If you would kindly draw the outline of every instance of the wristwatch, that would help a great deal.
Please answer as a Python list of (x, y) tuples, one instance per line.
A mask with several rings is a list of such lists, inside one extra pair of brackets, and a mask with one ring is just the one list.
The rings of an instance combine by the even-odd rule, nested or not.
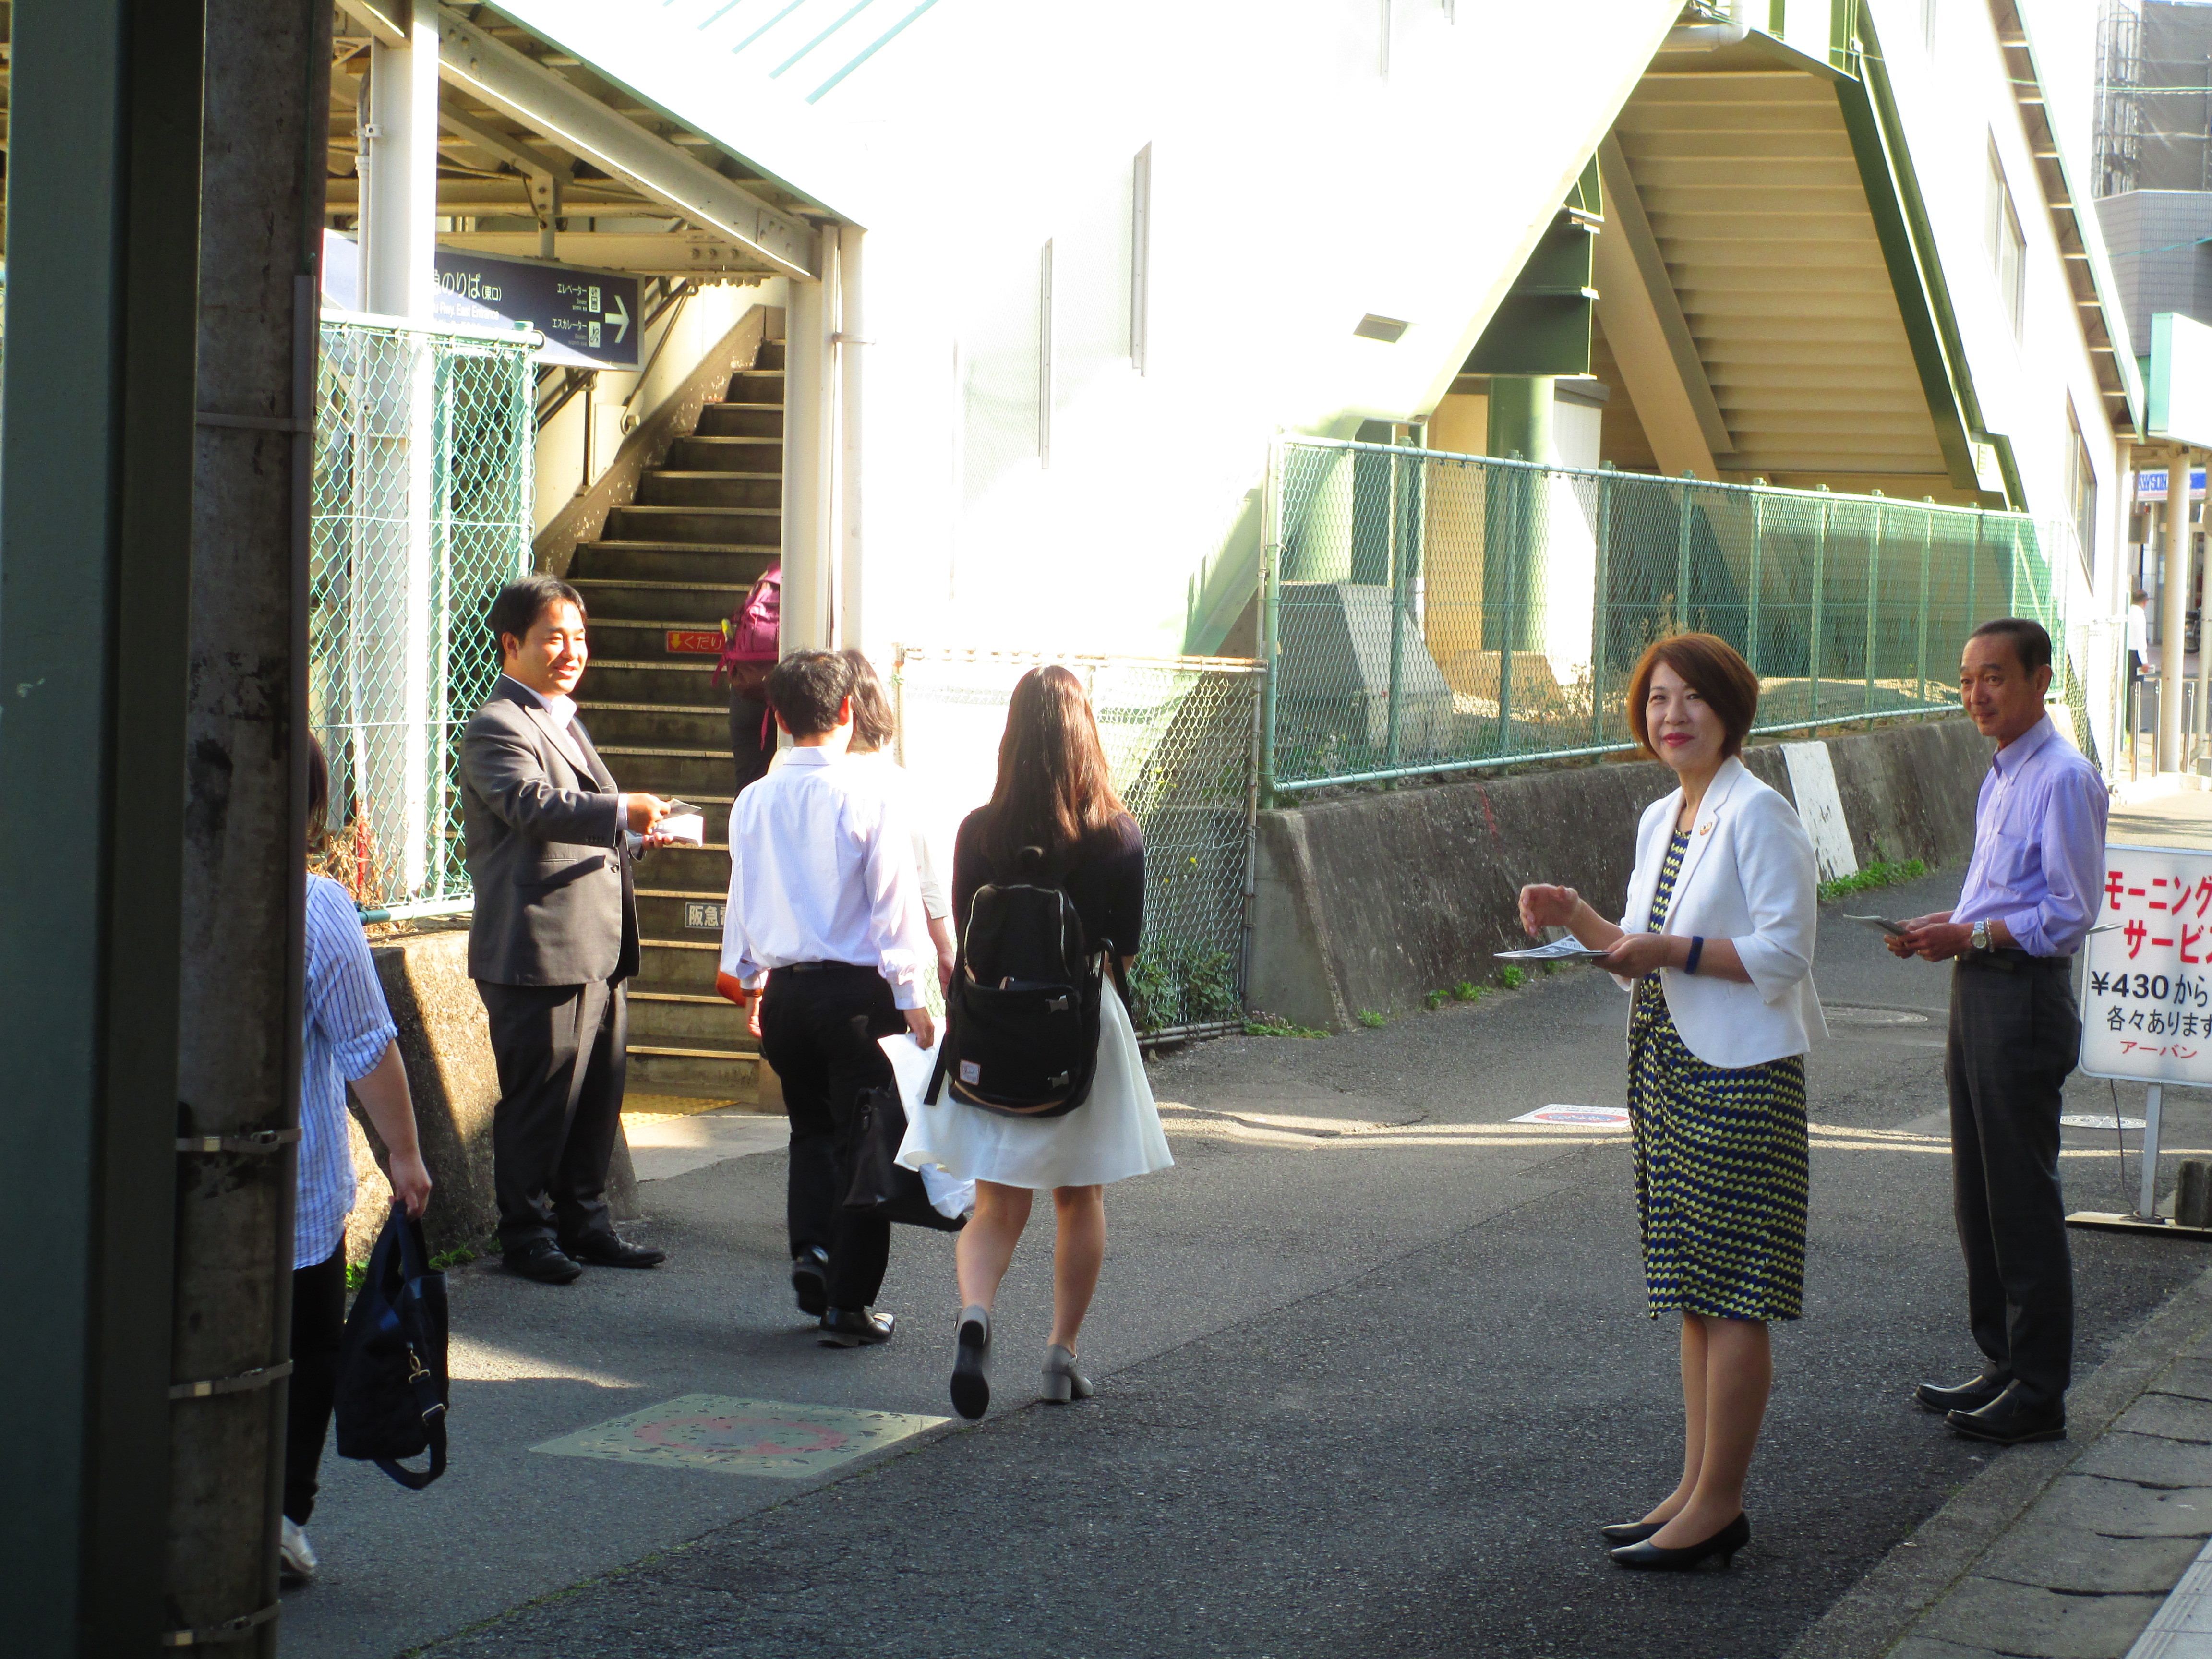
[(1981, 920), (1972, 925), (1970, 939), (1972, 948), (1978, 952), (1987, 952), (1990, 948), (1990, 939), (1988, 921)]

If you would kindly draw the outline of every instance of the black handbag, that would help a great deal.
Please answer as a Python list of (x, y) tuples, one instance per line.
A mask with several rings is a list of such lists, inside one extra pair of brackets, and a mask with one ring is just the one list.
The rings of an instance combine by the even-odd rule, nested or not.
[(887, 1220), (945, 1231), (959, 1231), (966, 1224), (966, 1218), (948, 1218), (932, 1206), (921, 1174), (897, 1163), (897, 1155), (908, 1127), (902, 1099), (896, 1086), (884, 1085), (863, 1092), (855, 1114), (852, 1152), (852, 1177), (844, 1203), (847, 1211), (872, 1212)]
[[(419, 1491), (438, 1478), (447, 1468), (447, 1304), (445, 1274), (430, 1268), (422, 1226), (395, 1202), (371, 1255), (364, 1280), (349, 1316), (341, 1344), (334, 1414), (337, 1452), (344, 1457), (372, 1462), (402, 1486)], [(431, 1460), (427, 1470), (417, 1472), (399, 1462), (427, 1451)]]

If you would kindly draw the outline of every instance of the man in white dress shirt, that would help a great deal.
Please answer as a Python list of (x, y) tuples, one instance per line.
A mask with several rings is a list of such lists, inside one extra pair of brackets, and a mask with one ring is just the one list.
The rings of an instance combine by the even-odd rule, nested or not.
[(742, 792), (732, 809), (729, 837), (732, 866), (720, 969), (725, 995), (761, 998), (756, 1014), (765, 1059), (780, 1078), (792, 1128), (787, 1210), (794, 1289), (801, 1311), (819, 1316), (823, 1345), (848, 1347), (888, 1340), (896, 1320), (872, 1309), (887, 1264), (890, 1223), (844, 1210), (856, 1106), (864, 1092), (893, 1080), (877, 1039), (908, 1029), (926, 1048), (936, 1041), (921, 979), (935, 956), (921, 930), (910, 831), (869, 769), (843, 764), (852, 732), (852, 665), (837, 654), (805, 650), (786, 657), (769, 677), (765, 696), (794, 745), (782, 764)]

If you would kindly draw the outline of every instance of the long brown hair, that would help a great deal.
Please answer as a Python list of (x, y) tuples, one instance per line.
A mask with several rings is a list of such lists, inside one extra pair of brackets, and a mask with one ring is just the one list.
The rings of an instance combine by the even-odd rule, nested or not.
[(849, 648), (839, 653), (852, 667), (854, 678), (850, 695), (854, 726), (852, 750), (855, 753), (879, 752), (890, 747), (896, 736), (896, 725), (889, 696), (872, 661), (861, 651)]
[(1064, 666), (1051, 664), (1026, 672), (1014, 688), (999, 753), (999, 769), (982, 840), (984, 851), (994, 861), (1012, 857), (1026, 848), (1041, 848), (1049, 860), (1059, 857), (1106, 830), (1126, 810), (1112, 785), (1093, 711), (1077, 677)]

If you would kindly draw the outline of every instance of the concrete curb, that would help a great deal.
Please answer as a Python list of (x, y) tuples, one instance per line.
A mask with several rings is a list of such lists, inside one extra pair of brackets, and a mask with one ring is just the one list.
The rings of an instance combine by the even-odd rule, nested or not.
[[(1894, 1548), (1789, 1649), (1784, 1659), (1876, 1659), (1911, 1638), (1912, 1628), (1965, 1583), (1974, 1568), (2063, 1475), (2087, 1459), (2109, 1428), (2193, 1343), (2212, 1331), (2212, 1269), (2175, 1294), (2086, 1380), (2074, 1386), (2068, 1397), (2069, 1440), (2007, 1449)], [(1900, 1400), (1899, 1411), (1914, 1409)]]

